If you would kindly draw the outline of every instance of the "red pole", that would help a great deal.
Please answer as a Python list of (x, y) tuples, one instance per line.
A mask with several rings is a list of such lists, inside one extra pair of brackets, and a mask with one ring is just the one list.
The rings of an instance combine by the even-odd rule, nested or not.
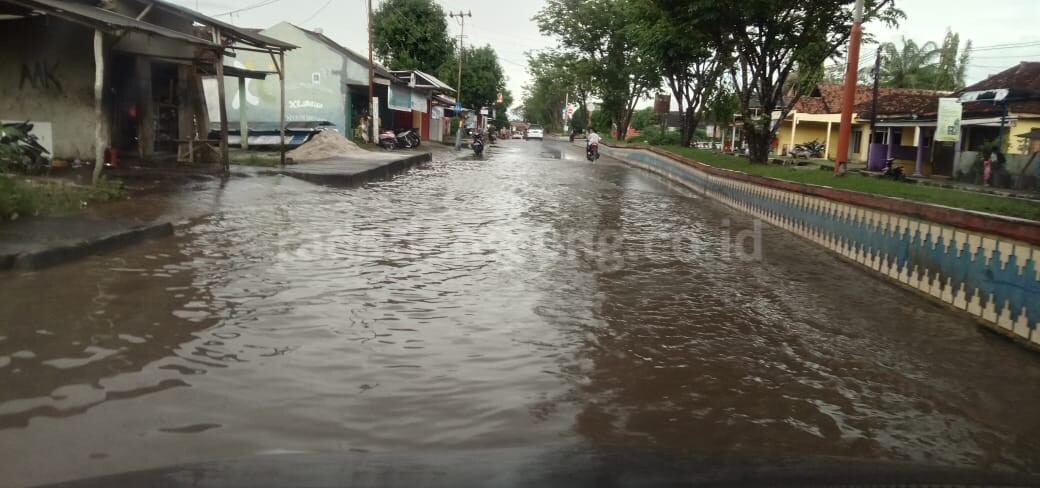
[(849, 146), (851, 134), (852, 119), (858, 74), (858, 64), (862, 32), (861, 21), (862, 23), (863, 0), (857, 0), (855, 7), (855, 19), (851, 31), (846, 75), (843, 93), (839, 138), (834, 170), (835, 175), (843, 174), (847, 168)]

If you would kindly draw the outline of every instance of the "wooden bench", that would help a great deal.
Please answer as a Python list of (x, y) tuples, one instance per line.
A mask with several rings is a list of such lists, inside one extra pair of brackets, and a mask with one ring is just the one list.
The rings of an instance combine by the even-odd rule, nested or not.
[(214, 145), (219, 145), (220, 140), (206, 139), (175, 139), (174, 142), (178, 143), (177, 158), (177, 163), (194, 163), (197, 161), (220, 161), (220, 150)]

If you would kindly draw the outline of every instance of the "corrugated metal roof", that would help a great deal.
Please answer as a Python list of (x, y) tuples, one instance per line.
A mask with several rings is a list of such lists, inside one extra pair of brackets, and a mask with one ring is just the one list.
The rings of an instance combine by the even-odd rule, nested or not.
[[(264, 80), (269, 74), (277, 74), (277, 72), (253, 70), (232, 66), (224, 65), (223, 70), (225, 76), (231, 77)], [(214, 65), (203, 64), (198, 67), (199, 72), (204, 75), (211, 76), (215, 76), (216, 73)]]
[(50, 15), (92, 27), (108, 30), (117, 29), (127, 29), (206, 46), (217, 47), (213, 42), (171, 29), (139, 20), (119, 13), (80, 3), (61, 0), (2, 0), (3, 2), (22, 6)]
[(289, 50), (296, 49), (298, 46), (253, 32), (249, 29), (239, 27), (205, 15), (189, 8), (174, 4), (164, 0), (137, 0), (147, 4), (153, 4), (157, 7), (172, 13), (183, 15), (201, 24), (217, 27), (223, 33), (234, 40), (262, 48), (275, 48)]
[(391, 72), (404, 82), (411, 79), (412, 75), (416, 75), (422, 80), (416, 80), (416, 87), (431, 88), (441, 91), (449, 91), (454, 93), (455, 89), (432, 75), (419, 70), (396, 70)]

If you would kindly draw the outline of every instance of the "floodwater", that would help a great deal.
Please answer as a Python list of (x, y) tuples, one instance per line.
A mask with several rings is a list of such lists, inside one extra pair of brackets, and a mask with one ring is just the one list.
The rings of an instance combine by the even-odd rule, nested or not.
[(782, 230), (757, 225), (750, 218), (642, 171), (604, 159), (594, 165), (582, 160), (578, 150), (556, 142), (501, 141), (483, 159), (441, 154), (433, 164), (360, 188), (329, 188), (280, 177), (241, 178), (182, 197), (180, 205), (208, 207), (206, 215), (183, 221), (176, 236), (42, 271), (0, 275), (0, 484), (17, 486), (264, 453), (390, 453), (582, 446), (755, 458), (828, 456), (1024, 472), (1040, 472), (1040, 356), (979, 328), (972, 320), (890, 284)]

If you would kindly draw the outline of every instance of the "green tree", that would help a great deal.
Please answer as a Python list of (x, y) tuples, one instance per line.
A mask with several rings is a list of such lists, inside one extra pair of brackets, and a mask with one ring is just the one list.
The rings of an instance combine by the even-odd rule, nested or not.
[(658, 123), (658, 116), (652, 107), (648, 107), (640, 110), (634, 111), (631, 120), (631, 127), (637, 130), (642, 130), (650, 126), (652, 126)]
[(579, 106), (571, 117), (570, 122), (571, 130), (575, 132), (584, 132), (588, 126), (589, 115), (584, 105), (579, 105)]
[(378, 58), (392, 70), (411, 70), (415, 69), (433, 73), (446, 62), (454, 57), (454, 44), (448, 36), (447, 23), (444, 10), (432, 0), (385, 0), (373, 13), (373, 49)]
[(593, 128), (602, 135), (606, 135), (609, 134), (612, 128), (612, 122), (611, 115), (607, 112), (603, 110), (596, 110), (591, 113), (590, 118), (590, 128)]
[(523, 102), (523, 113), (525, 121), (543, 125), (550, 131), (559, 131), (562, 127), (562, 112), (565, 102), (565, 93), (551, 79), (543, 78), (534, 78), (531, 83), (525, 86), (525, 96)]
[[(853, 0), (746, 0), (739, 2), (721, 2), (713, 0), (668, 0), (672, 3), (684, 3), (691, 16), (702, 19), (701, 24), (718, 44), (733, 43), (736, 61), (729, 71), (732, 85), (741, 102), (745, 137), (748, 143), (752, 162), (763, 163), (767, 162), (771, 141), (779, 127), (771, 123), (773, 111), (778, 111), (781, 121), (788, 115), (793, 105), (804, 92), (789, 94), (784, 91), (788, 78), (797, 70), (819, 69), (827, 59), (839, 52), (847, 43), (853, 18)], [(904, 15), (893, 6), (893, 0), (865, 0), (864, 22), (877, 20), (893, 26)]]
[(553, 51), (542, 51), (528, 54), (528, 71), (531, 76), (531, 82), (525, 86), (525, 96), (524, 100), (525, 118), (529, 122), (542, 124), (552, 131), (561, 130), (563, 123), (562, 112), (568, 97), (577, 95), (577, 85), (581, 83), (574, 59), (567, 55)]
[(894, 43), (885, 43), (880, 46), (883, 54), (881, 67), (879, 75), (880, 84), (887, 87), (912, 88), (932, 88), (935, 83), (935, 65), (939, 53), (937, 45), (930, 41), (918, 46), (916, 42), (903, 37), (901, 49)]
[(964, 49), (960, 50), (960, 36), (948, 29), (942, 44), (939, 48), (938, 62), (936, 66), (935, 89), (940, 90), (959, 90), (965, 87), (965, 80), (967, 68), (970, 60), (970, 53), (972, 46), (972, 40), (966, 41)]
[(713, 121), (718, 126), (725, 127), (729, 124), (734, 121), (734, 114), (741, 112), (741, 102), (739, 97), (730, 87), (723, 85), (714, 92), (712, 98), (706, 101), (703, 111), (703, 115)]
[(960, 49), (960, 35), (948, 30), (941, 46), (931, 41), (919, 45), (913, 40), (902, 38), (900, 46), (890, 42), (880, 46), (883, 55), (879, 78), (881, 85), (889, 87), (933, 89), (938, 90), (957, 90), (965, 87), (965, 77), (972, 41), (967, 41), (963, 50)]
[(547, 0), (545, 5), (534, 18), (543, 34), (557, 36), (563, 51), (579, 61), (587, 68), (595, 90), (602, 102), (602, 110), (610, 114), (613, 124), (622, 140), (627, 132), (634, 106), (660, 85), (660, 78), (654, 61), (639, 50), (631, 29), (626, 28), (633, 18), (633, 9), (641, 0)]
[[(503, 91), (505, 83), (505, 77), (496, 53), (489, 45), (481, 47), (469, 47), (465, 49), (462, 67), (462, 82), (459, 100), (466, 106), (477, 110), (494, 106), (499, 92)], [(453, 57), (436, 71), (438, 77), (450, 84), (458, 78), (458, 57)]]
[(712, 95), (732, 62), (730, 54), (732, 47), (726, 44), (728, 37), (711, 37), (711, 26), (703, 25), (712, 18), (695, 15), (685, 2), (669, 0), (632, 2), (633, 21), (628, 25), (644, 56), (656, 61), (658, 71), (664, 78), (680, 113), (680, 143), (685, 146), (691, 145), (694, 133), (699, 123), (699, 115), (704, 104)]

